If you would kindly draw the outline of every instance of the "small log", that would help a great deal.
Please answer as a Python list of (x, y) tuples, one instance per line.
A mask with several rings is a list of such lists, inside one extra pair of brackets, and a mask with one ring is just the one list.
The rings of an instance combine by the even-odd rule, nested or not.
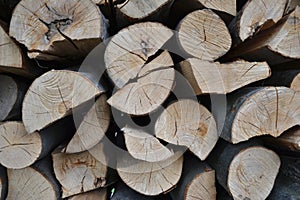
[(107, 98), (105, 94), (102, 94), (96, 101), (89, 111), (87, 112), (82, 121), (77, 129), (75, 134), (67, 146), (63, 151), (66, 153), (77, 153), (85, 151), (90, 149), (100, 142), (103, 137), (104, 137), (107, 130), (109, 126), (110, 120), (110, 108), (106, 102)]
[[(230, 51), (227, 55), (223, 57), (223, 61), (231, 60), (237, 58), (242, 58), (251, 61), (267, 61), (271, 65), (278, 65), (282, 63), (289, 62), (300, 58), (300, 50), (298, 34), (300, 30), (300, 8), (298, 5), (295, 10), (291, 13), (283, 18), (276, 24), (270, 28), (259, 33), (252, 38), (237, 46)], [(282, 0), (280, 2), (276, 2), (276, 5), (270, 6), (268, 8), (276, 8)], [(251, 10), (251, 16), (255, 16), (252, 12), (254, 12)], [(273, 5), (275, 1), (270, 1)]]
[(300, 101), (300, 95), (291, 89), (284, 87), (262, 87), (258, 88), (250, 88), (239, 91), (228, 97), (227, 102), (228, 105), (227, 110), (227, 114), (223, 130), (221, 134), (222, 138), (235, 144), (249, 139), (253, 137), (264, 135), (270, 135), (274, 137), (278, 137), (285, 131), (294, 126), (299, 125), (300, 119), (300, 107), (298, 106)]
[(54, 176), (52, 167), (50, 159), (43, 159), (31, 167), (27, 167), (22, 169), (8, 169), (7, 174), (8, 172), (8, 178), (9, 182), (8, 187), (8, 194), (7, 199), (16, 199), (20, 200), (25, 199), (45, 199), (46, 196), (50, 200), (56, 200), (61, 198), (61, 188)]
[(38, 75), (40, 70), (36, 69), (30, 65), (28, 59), (24, 56), (22, 51), (15, 42), (11, 39), (6, 31), (6, 27), (0, 20), (0, 72), (10, 73), (13, 74), (30, 78), (32, 78)]
[(170, 192), (170, 194), (173, 199), (184, 200), (191, 200), (200, 199), (211, 200), (215, 200), (217, 195), (216, 191), (215, 180), (215, 171), (206, 163), (199, 160), (195, 157), (189, 154), (185, 154), (183, 169), (182, 175), (175, 189)]
[(68, 200), (106, 200), (107, 194), (107, 190), (106, 188), (104, 189), (105, 188), (97, 190), (96, 190), (80, 194), (73, 196), (68, 198)]
[(22, 102), (24, 98), (26, 92), (28, 88), (28, 84), (25, 82), (17, 79), (10, 76), (1, 74), (0, 77), (0, 105), (1, 109), (0, 110), (0, 121), (15, 119), (21, 119), (21, 116)]
[(99, 144), (92, 148), (91, 151), (87, 151), (80, 153), (75, 154), (71, 154), (57, 153), (52, 155), (53, 159), (53, 165), (55, 176), (62, 186), (62, 197), (64, 198), (75, 195), (81, 193), (90, 191), (104, 186), (106, 182), (106, 177), (107, 169), (106, 164), (106, 160), (104, 164), (105, 155), (103, 153), (103, 146), (100, 142)]
[(83, 58), (95, 47), (107, 37), (106, 25), (103, 17), (98, 7), (93, 2), (84, 0), (74, 0), (70, 1), (64, 0), (49, 1), (45, 0), (38, 0), (34, 2), (30, 0), (23, 0), (15, 7), (10, 24), (10, 30), (9, 34), (19, 42), (23, 44), (28, 48), (28, 57), (43, 60), (67, 61), (82, 58)]
[[(145, 115), (150, 113), (159, 108), (163, 102), (167, 99), (173, 88), (174, 83), (175, 79), (175, 70), (170, 66), (173, 66), (173, 62), (170, 55), (166, 50), (148, 64), (144, 65), (142, 69), (137, 69), (143, 66), (136, 67), (137, 72), (136, 77), (129, 78), (133, 81), (126, 84), (123, 88), (122, 84), (129, 80), (124, 80), (128, 74), (130, 76), (135, 73), (130, 69), (124, 69), (125, 71), (112, 76), (113, 78), (122, 77), (121, 79), (116, 79), (117, 85), (121, 86), (121, 89), (116, 92), (108, 101), (109, 104), (114, 107), (121, 111), (131, 115)], [(115, 65), (113, 68), (117, 68)], [(141, 59), (140, 57), (137, 59)], [(134, 67), (133, 65), (130, 66)]]
[(142, 130), (134, 129), (129, 127), (125, 127), (121, 130), (124, 132), (125, 142), (127, 149), (129, 153), (133, 158), (149, 162), (159, 162), (167, 159), (174, 155), (173, 151), (172, 151), (166, 147), (162, 144), (161, 144), (159, 140), (153, 136), (147, 133)]
[(5, 200), (7, 196), (8, 188), (8, 182), (7, 173), (7, 169), (0, 165), (0, 198), (1, 200)]
[(37, 161), (47, 156), (56, 148), (60, 145), (67, 141), (71, 138), (75, 131), (75, 127), (71, 124), (73, 120), (70, 118), (66, 118), (54, 124), (39, 132), (35, 132), (31, 134), (27, 133), (24, 126), (22, 122), (7, 122), (0, 125), (0, 163), (7, 168), (12, 169), (19, 169), (27, 167), (31, 165)]
[(176, 185), (180, 178), (182, 170), (183, 160), (182, 152), (178, 151), (171, 157), (166, 160), (159, 162), (148, 162), (135, 159), (127, 154), (122, 156), (118, 157), (117, 168), (118, 173), (123, 181), (131, 188), (140, 193), (146, 195), (152, 196), (160, 194), (166, 192)]
[(222, 64), (218, 62), (205, 61), (195, 58), (190, 58), (180, 63), (180, 69), (191, 85), (197, 95), (204, 94), (209, 94), (213, 93), (220, 94), (226, 94), (234, 91), (244, 86), (259, 80), (265, 79), (271, 75), (271, 70), (266, 62), (252, 62), (242, 61), (242, 60), (229, 63)]
[(270, 194), (280, 167), (280, 158), (272, 151), (260, 146), (254, 142), (242, 143), (235, 145), (220, 141), (208, 159), (208, 163), (216, 170), (216, 176), (218, 181), (230, 194), (235, 200), (242, 199), (249, 199), (254, 200), (265, 199)]
[(186, 53), (188, 57), (192, 56), (204, 60), (213, 61), (224, 55), (230, 49), (231, 45), (231, 37), (227, 28), (223, 20), (216, 14), (213, 11), (206, 9), (202, 10), (198, 10), (191, 13), (181, 20), (176, 29), (178, 31), (177, 38), (179, 44), (182, 50)]
[(214, 147), (219, 137), (217, 131), (216, 123), (214, 118), (212, 114), (203, 106), (197, 102), (192, 100), (184, 99), (186, 100), (180, 100), (176, 102), (169, 105), (162, 113), (156, 122), (155, 127), (155, 136), (163, 140), (172, 144), (181, 145), (188, 147), (190, 151), (194, 153), (196, 156), (202, 160), (206, 158)]
[(166, 20), (168, 16), (169, 12), (169, 10), (174, 1), (175, 0), (164, 0), (148, 1), (132, 0), (128, 0), (116, 5), (116, 13), (117, 25), (120, 27), (124, 27), (137, 22), (144, 21), (158, 21), (162, 22)]
[(275, 2), (271, 0), (252, 0), (247, 2), (239, 12), (235, 18), (229, 26), (231, 32), (233, 36), (234, 45), (238, 44), (242, 42), (256, 34), (259, 29), (263, 28), (267, 28), (263, 26), (269, 27), (274, 24), (278, 22), (282, 17), (284, 13), (286, 6), (287, 0), (280, 0)]
[(40, 130), (48, 126), (58, 120), (70, 114), (72, 109), (75, 109), (86, 102), (103, 93), (103, 90), (99, 89), (95, 83), (82, 74), (76, 72), (64, 70), (51, 70), (38, 78), (33, 82), (25, 96), (22, 109), (22, 118), (26, 129), (28, 133)]

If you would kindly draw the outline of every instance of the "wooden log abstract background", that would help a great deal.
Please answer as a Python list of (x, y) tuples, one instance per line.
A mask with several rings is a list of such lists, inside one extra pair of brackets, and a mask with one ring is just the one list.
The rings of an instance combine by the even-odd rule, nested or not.
[(103, 200), (107, 199), (122, 200), (231, 200), (300, 200), (300, 0), (0, 0), (0, 200), (54, 200), (58, 199), (77, 200)]

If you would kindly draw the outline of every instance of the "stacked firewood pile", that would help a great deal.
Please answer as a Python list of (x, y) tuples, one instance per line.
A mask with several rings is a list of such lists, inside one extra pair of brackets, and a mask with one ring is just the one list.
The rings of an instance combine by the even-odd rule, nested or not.
[(209, 199), (275, 200), (300, 199), (300, 0), (152, 0), (0, 0), (0, 183), (1, 199), (15, 200), (24, 199), (68, 199), (72, 200), (93, 199), (161, 199), (180, 200)]

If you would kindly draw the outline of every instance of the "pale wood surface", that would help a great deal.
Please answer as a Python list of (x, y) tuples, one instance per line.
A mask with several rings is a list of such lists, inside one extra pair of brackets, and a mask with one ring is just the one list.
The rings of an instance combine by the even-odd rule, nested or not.
[(290, 88), (294, 90), (298, 93), (300, 93), (300, 73), (298, 73), (298, 74), (293, 80), (290, 87), (292, 87)]
[(155, 133), (157, 137), (170, 143), (178, 145), (182, 145), (187, 147), (199, 158), (203, 160), (207, 157), (215, 145), (219, 137), (218, 136), (216, 124), (215, 120), (211, 113), (203, 106), (197, 102), (193, 100), (184, 99), (177, 102), (171, 104), (165, 109), (156, 122), (155, 127)]
[(99, 189), (101, 190), (96, 190), (80, 194), (73, 196), (67, 199), (70, 200), (106, 200), (107, 190), (108, 189)]
[(212, 61), (220, 57), (226, 53), (230, 49), (231, 45), (231, 37), (227, 28), (225, 24), (221, 18), (211, 10), (206, 9), (195, 11), (187, 15), (178, 25), (176, 30), (178, 31), (177, 37), (179, 44), (184, 51), (190, 55), (199, 59)]
[(216, 10), (225, 12), (234, 16), (236, 15), (236, 1), (234, 0), (225, 0), (227, 1), (221, 0), (198, 0), (199, 2), (207, 8), (213, 9)]
[(204, 94), (212, 93), (221, 94), (226, 94), (236, 90), (244, 86), (253, 82), (267, 78), (271, 75), (271, 70), (266, 62), (249, 62), (241, 60), (229, 63), (222, 64), (218, 62), (205, 61), (195, 58), (190, 58), (180, 63), (180, 68), (184, 75), (190, 83), (194, 90), (197, 95)]
[(25, 96), (23, 103), (22, 113), (22, 117), (26, 130), (30, 133), (39, 130), (64, 117), (70, 114), (71, 110), (104, 92), (97, 87), (97, 85), (80, 73), (64, 70), (51, 70), (38, 78), (33, 82)]

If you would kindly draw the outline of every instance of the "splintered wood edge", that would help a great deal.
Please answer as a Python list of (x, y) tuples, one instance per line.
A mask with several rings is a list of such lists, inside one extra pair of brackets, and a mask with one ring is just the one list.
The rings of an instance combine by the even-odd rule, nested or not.
[(300, 72), (293, 80), (291, 84), (290, 88), (294, 90), (298, 93), (300, 93)]
[(11, 77), (6, 75), (2, 75), (1, 73), (0, 78), (1, 83), (0, 88), (0, 103), (1, 107), (0, 114), (0, 121), (2, 121), (6, 119), (9, 115), (13, 108), (17, 100), (18, 96), (18, 86), (14, 79)]
[(228, 0), (224, 1), (214, 0), (206, 1), (208, 0), (198, 0), (201, 4), (207, 8), (208, 8), (220, 11), (225, 12), (231, 15), (235, 16), (236, 14), (236, 9), (237, 11), (236, 4), (236, 0)]
[(66, 153), (77, 153), (85, 151), (90, 149), (99, 143), (104, 136), (109, 126), (110, 122), (110, 108), (106, 102), (107, 98), (105, 94), (101, 94), (101, 95), (96, 101), (92, 107), (87, 113), (76, 131), (76, 133), (68, 144), (64, 151)]
[(267, 87), (262, 89), (255, 93), (251, 96), (242, 104), (237, 113), (233, 121), (231, 131), (232, 133), (231, 140), (234, 144), (240, 142), (245, 141), (253, 137), (264, 135), (270, 135), (274, 137), (278, 137), (285, 131), (294, 126), (299, 125), (300, 117), (300, 109), (299, 105), (300, 101), (300, 95), (291, 89), (284, 87)]
[(232, 42), (230, 34), (228, 29), (223, 20), (216, 14), (212, 11), (208, 9), (202, 10), (197, 10), (188, 14), (185, 18), (182, 19), (178, 25), (176, 30), (178, 31), (177, 35), (177, 39), (182, 49), (186, 52), (192, 56), (200, 59), (212, 61), (222, 56), (229, 51)]
[(52, 154), (54, 172), (56, 177), (62, 186), (62, 196), (63, 198), (71, 196), (96, 189), (105, 186), (106, 182), (107, 165), (103, 161), (99, 156), (103, 156), (103, 146), (100, 144), (94, 147), (91, 151), (86, 151), (82, 153), (72, 154), (68, 154), (60, 153)]
[[(203, 173), (196, 175), (189, 185), (186, 187), (185, 192), (185, 200), (205, 199), (206, 200), (215, 200), (216, 198), (217, 193), (215, 183), (215, 172), (214, 170), (210, 170), (208, 171), (204, 171)], [(196, 166), (190, 166), (193, 167), (198, 167)]]
[(173, 63), (172, 58), (168, 52), (164, 51), (157, 57), (149, 63), (148, 63), (138, 72), (137, 77), (137, 81), (126, 85), (115, 93), (108, 101), (108, 104), (127, 114), (139, 116), (148, 114), (158, 109), (161, 105), (167, 98), (171, 92), (173, 88), (175, 80), (175, 71), (173, 67)]
[[(271, 20), (274, 23), (278, 22), (282, 17), (283, 16), (286, 5), (286, 0), (279, 0), (275, 2), (276, 1), (270, 0), (251, 0), (253, 1), (248, 1), (240, 12), (243, 12), (239, 15), (238, 26), (238, 32), (239, 38), (243, 41), (250, 37), (254, 35), (258, 28), (265, 24), (267, 22)], [(260, 9), (257, 8), (262, 8)]]
[(193, 88), (197, 95), (204, 94), (209, 94), (213, 93), (220, 94), (226, 94), (234, 91), (244, 86), (259, 80), (265, 79), (271, 75), (271, 70), (266, 62), (249, 62), (241, 60), (229, 63), (222, 64), (218, 62), (205, 61), (195, 58), (190, 58), (180, 63), (180, 67), (183, 74), (188, 80)]
[(129, 127), (125, 127), (121, 130), (124, 131), (125, 143), (128, 151), (131, 155), (133, 158), (138, 159), (149, 162), (157, 162), (162, 161), (171, 157), (174, 153), (166, 147), (165, 146), (161, 144), (159, 140), (153, 136), (141, 130), (134, 129)]
[(235, 156), (230, 165), (229, 170), (227, 183), (229, 190), (232, 195), (234, 199), (265, 199), (270, 193), (274, 185), (275, 180), (279, 171), (280, 164), (281, 164), (279, 156), (272, 151), (269, 150), (262, 147), (252, 147), (244, 150)]
[(23, 123), (19, 122), (6, 122), (0, 125), (0, 163), (4, 166), (10, 169), (19, 169), (27, 167), (33, 164), (39, 157), (41, 153), (42, 149), (42, 143), (40, 135), (36, 132), (32, 134), (28, 134), (25, 129)]
[(298, 5), (295, 10), (290, 14), (289, 15), (286, 21), (277, 33), (275, 37), (269, 43), (267, 47), (273, 51), (278, 53), (286, 57), (297, 59), (299, 59), (300, 57), (300, 44), (299, 46), (300, 40), (299, 34), (300, 30), (300, 8)]
[(135, 78), (150, 56), (154, 55), (173, 35), (173, 31), (161, 24), (156, 22), (144, 22), (132, 25), (119, 31), (116, 35), (112, 37), (106, 48), (104, 58), (106, 68), (109, 76), (118, 89), (124, 87), (129, 80)]
[(56, 194), (55, 188), (51, 182), (39, 172), (34, 169), (30, 167), (25, 168), (12, 170), (14, 169), (8, 169), (8, 178), (9, 182), (8, 187), (8, 194), (7, 199), (32, 199), (32, 195), (35, 194), (34, 198), (37, 199), (45, 199), (45, 197), (50, 200), (55, 200), (59, 198)]
[(126, 185), (127, 184), (131, 188), (136, 191), (142, 194), (152, 196), (160, 194), (168, 191), (176, 185), (180, 178), (182, 172), (183, 160), (182, 152), (176, 152), (173, 156), (166, 160), (159, 162), (149, 162), (138, 160), (128, 156), (124, 156), (118, 159), (117, 166), (117, 170), (119, 175)]
[(165, 109), (156, 122), (155, 127), (155, 133), (156, 137), (161, 139), (172, 144), (178, 145), (182, 145), (188, 147), (199, 159), (204, 160), (209, 154), (217, 142), (219, 137), (217, 132), (217, 128), (215, 120), (212, 114), (203, 106), (197, 102), (193, 100), (183, 99), (171, 104)]
[(73, 196), (68, 198), (68, 200), (106, 200), (107, 193), (107, 189), (105, 187), (104, 189), (96, 190), (80, 194)]
[(51, 70), (34, 80), (26, 94), (23, 102), (22, 115), (23, 122), (28, 133), (43, 129), (54, 122), (70, 114), (71, 110), (77, 107), (103, 93), (97, 86), (96, 84), (86, 77), (78, 72), (63, 70)]

